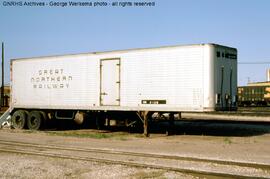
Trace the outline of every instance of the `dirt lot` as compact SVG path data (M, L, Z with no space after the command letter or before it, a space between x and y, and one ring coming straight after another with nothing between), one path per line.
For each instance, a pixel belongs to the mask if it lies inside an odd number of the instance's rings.
M175 135L169 136L165 136L166 123L153 124L151 130L152 133L149 138L145 138L139 133L130 133L125 131L111 128L110 130L99 131L91 129L71 130L65 130L57 131L53 130L36 132L32 131L5 130L0 130L0 139L5 140L19 140L27 142L32 142L81 148L95 148L121 150L127 151L152 153L183 156L239 161L246 161L270 164L270 123L252 123L230 122L206 121L183 121L176 124ZM169 171L136 168L118 165L107 165L100 163L96 163L77 161L62 160L58 159L37 157L8 154L1 153L0 158L1 172L5 178L34 178L38 177L43 178L136 178L194 178L191 176Z

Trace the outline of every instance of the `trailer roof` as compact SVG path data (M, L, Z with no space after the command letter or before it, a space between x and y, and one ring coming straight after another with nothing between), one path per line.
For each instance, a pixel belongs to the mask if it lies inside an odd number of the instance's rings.
M236 48L225 46L217 44L211 43L203 43L201 44L196 44L182 45L178 45L164 46L158 47L140 48L129 49L119 50L104 51L96 52L89 52L83 53L71 54L57 55L41 56L37 57L33 57L19 58L11 59L11 61L19 60L30 59L50 58L57 57L73 56L84 55L98 54L111 53L120 53L127 52L140 51L145 50L160 49L171 48L184 47L195 46L199 46L210 45L217 46L225 48L234 49L232 50L237 50Z

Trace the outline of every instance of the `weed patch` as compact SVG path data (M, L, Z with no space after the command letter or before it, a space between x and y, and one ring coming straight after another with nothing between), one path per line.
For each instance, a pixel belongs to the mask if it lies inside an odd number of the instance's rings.
M226 137L225 139L224 137L224 142L227 144L232 144L232 142L230 138Z

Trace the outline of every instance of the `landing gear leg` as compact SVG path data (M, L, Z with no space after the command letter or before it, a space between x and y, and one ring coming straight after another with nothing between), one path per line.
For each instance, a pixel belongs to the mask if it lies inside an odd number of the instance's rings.
M143 114L144 128L144 133L143 133L145 137L149 137L149 134L148 121L149 112L148 111L144 111Z
M169 116L169 126L167 131L166 132L167 135L173 135L175 131L174 117L174 113L170 113ZM180 115L181 117L181 112Z

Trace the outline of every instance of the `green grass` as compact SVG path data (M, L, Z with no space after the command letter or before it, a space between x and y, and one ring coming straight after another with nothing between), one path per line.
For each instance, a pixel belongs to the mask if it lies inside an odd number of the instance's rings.
M89 138L101 139L106 138L111 138L112 136L111 134L101 133L87 133L71 132L63 132L47 131L46 133L50 135L64 136L71 137Z
M224 141L226 144L232 144L232 142L230 138L226 137L225 136Z
M33 133L45 134L53 136L75 137L80 138L84 138L103 139L112 139L124 141L128 140L132 138L140 138L145 137L141 134L132 134L125 132L115 132L97 131L79 130L75 130L57 131L49 131L27 130L11 130L11 132L19 132L31 134L31 133L35 134Z
M24 133L36 133L40 131L34 130L20 130Z
M46 131L45 133L49 134L47 135L61 136L72 137L87 138L102 139L106 139L108 138L120 140L125 141L123 140L128 140L129 135L125 133L118 133L120 132L112 133L105 133L95 132L91 132L83 131L85 132L79 131Z

